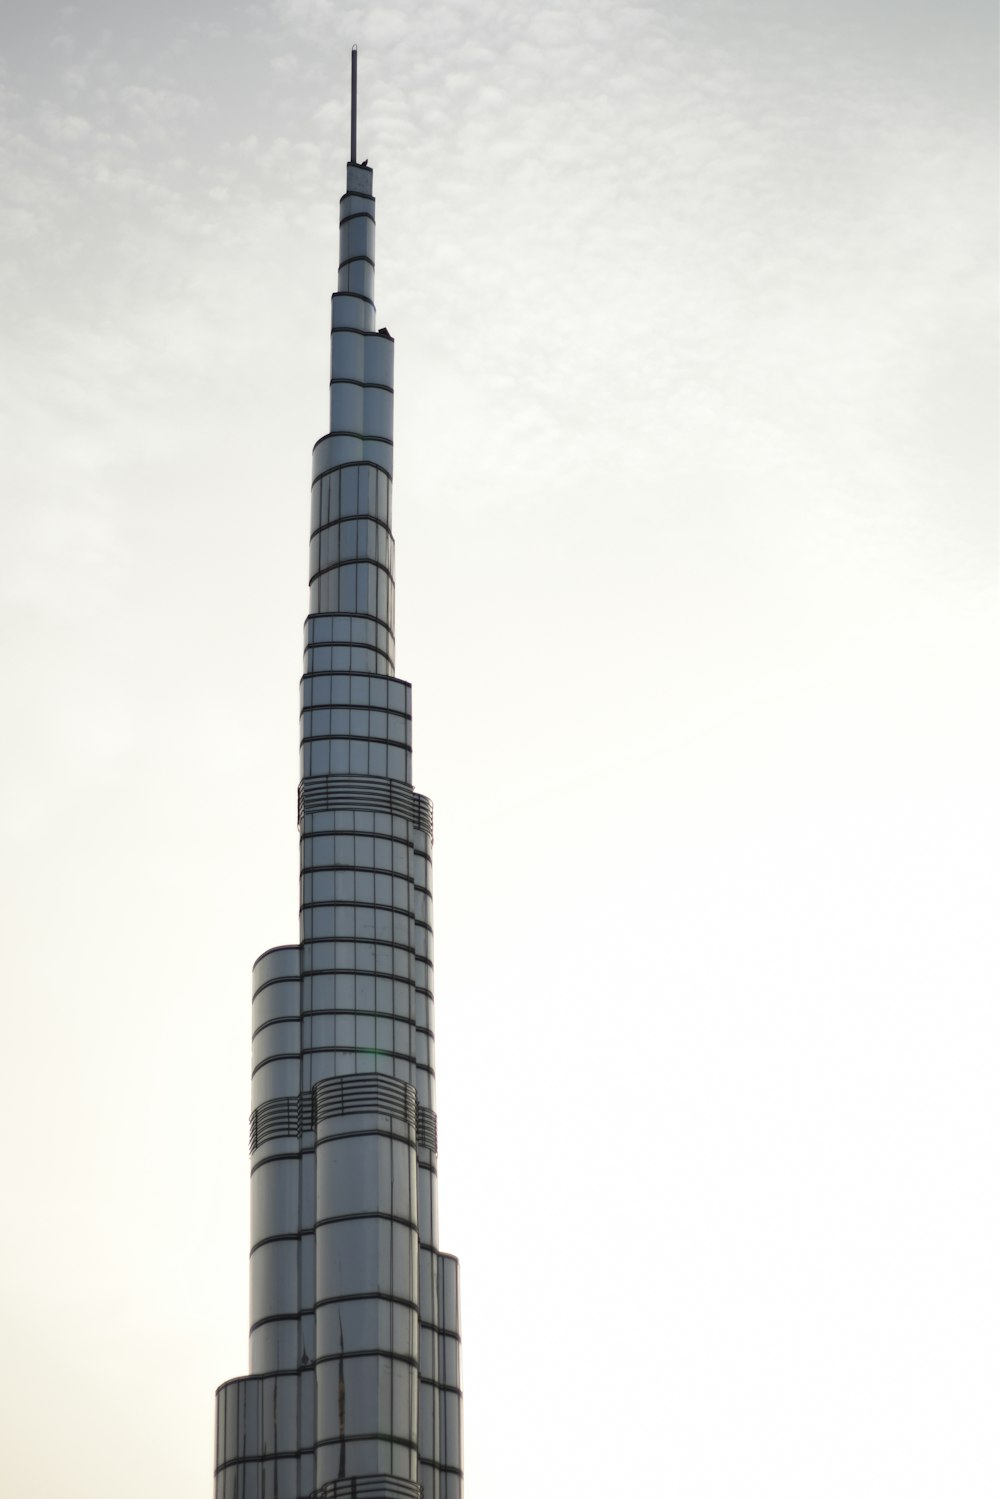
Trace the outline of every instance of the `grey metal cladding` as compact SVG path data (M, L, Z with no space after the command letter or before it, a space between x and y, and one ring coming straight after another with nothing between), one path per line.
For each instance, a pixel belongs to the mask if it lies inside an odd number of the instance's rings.
M300 941L261 953L253 973L250 1151L251 1164L250 1371L217 1391L216 1499L462 1499L462 1449L458 1265L438 1248L431 867L433 808L412 783L412 690L394 674L395 608L392 473L394 344L376 318L374 299L375 213L371 168L351 161L341 205L340 262L331 318L330 430L314 446L309 539L310 606L305 631L300 720Z

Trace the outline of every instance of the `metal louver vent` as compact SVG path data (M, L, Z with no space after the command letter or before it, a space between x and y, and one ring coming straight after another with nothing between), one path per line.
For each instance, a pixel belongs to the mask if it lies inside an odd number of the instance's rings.
M431 801L402 783L381 778L356 775L323 775L304 778L298 787L298 818L300 826L304 816L319 812L347 809L383 811L406 818L433 838L433 810Z
M313 1095L309 1092L268 1101L258 1106L250 1115L249 1146L251 1153L262 1144L272 1139L290 1136L300 1137L305 1132L315 1128Z
M316 1124L330 1117L361 1113L383 1113L399 1119L415 1129L417 1116L415 1088L396 1079L373 1073L332 1078L319 1083L314 1087Z
M437 1118L435 1111L418 1105L416 1121L417 1144L437 1152L438 1148L438 1141Z

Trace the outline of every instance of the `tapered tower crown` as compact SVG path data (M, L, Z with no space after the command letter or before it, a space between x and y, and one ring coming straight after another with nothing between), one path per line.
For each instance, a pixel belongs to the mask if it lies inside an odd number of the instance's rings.
M331 321L330 428L314 446L309 561L310 596L301 687L299 817L301 860L299 941L265 951L254 966L252 999L250 1372L218 1391L216 1499L462 1499L458 1261L438 1250L430 802L412 787L412 687L394 675L394 544L392 532L393 340L375 325L373 171L356 159L356 50L352 58L352 154L340 208L340 257Z

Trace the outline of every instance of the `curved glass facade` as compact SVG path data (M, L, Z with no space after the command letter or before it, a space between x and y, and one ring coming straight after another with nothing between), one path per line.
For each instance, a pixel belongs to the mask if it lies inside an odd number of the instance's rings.
M458 1263L438 1250L431 858L432 804L411 786L412 687L394 676L394 543L392 533L393 340L376 325L374 297L375 204L371 169L351 162L341 203L339 286L332 299L330 430L314 447L309 563L310 612L306 621L300 720L300 931L298 944L268 950L255 962L252 986L250 1372L221 1386L217 1394L215 1499L462 1499L462 1455Z

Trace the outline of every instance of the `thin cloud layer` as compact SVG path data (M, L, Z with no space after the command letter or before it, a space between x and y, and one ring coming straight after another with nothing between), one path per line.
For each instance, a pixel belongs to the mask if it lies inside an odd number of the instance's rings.
M994 144L989 18L979 9L790 3L341 6L327 0L149 7L99 0L85 7L15 7L0 95L5 493L0 568L12 703L4 797L13 1026L23 1056L4 1095L16 1151L7 1197L40 1234L9 1233L11 1481L42 1490L99 1483L109 1499L134 1489L136 1460L156 1445L151 1499L209 1483L212 1382L243 1359L245 976L254 952L295 932L294 736L310 446L325 424L327 311L348 128L349 45L361 46L360 148L377 170L379 314L396 337L400 666L417 684L420 785L437 798L442 1100L450 1227L465 1268L470 1493L490 1499L510 1484L494 1455L513 1425L538 1492L766 1493L773 1499L858 1492L987 1495L986 1395L996 1338L983 1309L997 1226L977 1217L997 1036L992 1016L996 723L982 686L995 542ZM960 1324L964 1358L943 1354Z

